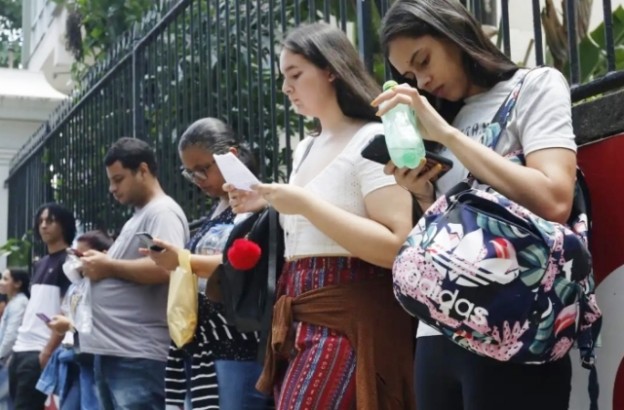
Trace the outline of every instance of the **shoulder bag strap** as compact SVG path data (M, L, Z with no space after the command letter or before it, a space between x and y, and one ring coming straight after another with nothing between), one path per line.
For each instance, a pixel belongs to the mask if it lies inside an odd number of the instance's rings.
M498 144L498 143L503 132L506 128L512 112L516 104L518 97L526 76L526 74L520 78L499 108L491 122L490 127L495 124L498 124L495 137L489 142L488 147L494 150Z
M311 138L311 140L309 144L307 145L306 149L294 172L297 173L299 170L302 164L308 155L314 143L315 139L313 138Z
M490 149L494 150L498 144L501 136L505 130L514 107L515 107L519 94L527 74L526 72L516 83L513 88L499 108L493 118L485 133L492 131L496 134L485 143ZM477 180L470 172L465 180L470 184Z
M273 307L275 300L278 264L278 249L279 221L277 211L270 206L267 210L269 218L269 247L266 296L262 320L262 327L260 333L260 342L258 346L257 358L260 363L264 363L264 358L267 346L268 336L272 330L272 323Z

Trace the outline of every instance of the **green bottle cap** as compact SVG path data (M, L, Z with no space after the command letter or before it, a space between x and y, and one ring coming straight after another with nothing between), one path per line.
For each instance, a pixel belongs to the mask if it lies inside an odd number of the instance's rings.
M383 91L385 91L399 84L397 82L393 80L388 80L390 81L386 81L383 85Z

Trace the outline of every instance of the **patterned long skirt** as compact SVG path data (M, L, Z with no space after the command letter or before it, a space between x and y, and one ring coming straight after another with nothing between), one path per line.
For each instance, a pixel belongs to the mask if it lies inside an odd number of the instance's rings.
M340 410L355 409L355 371L356 361L355 352L345 335L327 328L296 321L295 346L287 368L275 390L277 410ZM391 280L389 271L372 265L355 258L333 257L313 257L286 263L278 287L278 297L284 294L295 297L305 292L325 286L353 283L383 276Z

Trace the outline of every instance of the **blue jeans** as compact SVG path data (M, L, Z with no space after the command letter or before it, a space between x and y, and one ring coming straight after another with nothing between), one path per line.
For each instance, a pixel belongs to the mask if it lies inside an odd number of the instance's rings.
M4 366L0 365L0 410L8 410L12 409L12 405L9 394L9 377L8 368Z
M96 389L94 373L94 361L92 356L84 354L78 359L79 368L80 368L79 374L80 396L81 410L99 410L98 399L96 393Z
M261 364L255 361L244 361L216 360L215 365L218 380L219 398L219 406L220 410L264 410L269 406L270 398L259 392L255 389L255 385L261 373L262 369Z
M165 410L165 372L166 362L144 359L136 359L111 356L95 355L94 362L95 380L100 407L104 410Z
M80 382L79 369L78 364L74 361L69 362L65 362L66 369L65 373L65 379L63 383L63 390L60 394L60 410L75 410L82 409L81 405L80 388Z

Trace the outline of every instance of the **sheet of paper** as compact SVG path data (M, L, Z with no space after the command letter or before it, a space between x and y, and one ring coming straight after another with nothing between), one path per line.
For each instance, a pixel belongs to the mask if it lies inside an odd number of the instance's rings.
M239 159L239 158L230 152L220 155L217 154L213 155L214 159L226 182L232 184L235 188L243 190L251 191L251 186L261 183L256 177Z

